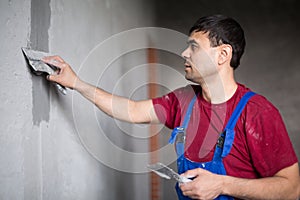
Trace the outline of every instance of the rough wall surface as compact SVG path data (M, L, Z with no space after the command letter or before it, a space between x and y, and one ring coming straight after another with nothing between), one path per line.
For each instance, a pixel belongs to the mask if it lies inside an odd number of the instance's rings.
M32 193L39 194L40 188L35 187L36 182L40 182L38 175L40 170L36 170L36 179L26 180L24 175L25 155L26 148L31 142L33 148L37 148L36 143L40 137L38 128L33 129L32 118L32 86L31 77L26 66L25 61L19 47L26 46L29 39L30 29L30 1L23 1L17 4L10 1L0 1L1 15L0 19L1 27L1 46L0 51L1 59L0 76L1 82L0 109L1 117L0 130L1 136L0 155L0 183L1 187L0 192L0 199L22 199L26 190L30 185L34 186ZM39 156L35 155L28 159L33 159L39 162ZM32 169L37 169L36 165L32 165ZM34 149L38 151L39 149Z
M6 0L0 2L1 45L0 50L1 65L0 69L1 91L0 99L1 103L0 108L1 117L0 130L0 199L63 199L149 199L148 173L127 173L110 166L93 156L93 152L86 148L83 142L85 135L81 130L91 133L97 133L99 125L110 140L118 147L134 152L147 152L148 143L136 144L139 138L135 139L127 135L141 129L124 123L123 126L129 130L123 131L121 125L97 110L91 104L69 89L68 94L64 96L57 92L55 87L42 77L33 75L29 69L21 52L21 47L28 47L60 55L73 66L74 70L79 72L81 65L93 48L113 35L122 31L134 28L152 25L151 12L151 4L146 1L96 0L80 1L40 0L32 0L18 1ZM145 52L134 52L129 55L120 55L108 66L100 66L92 60L80 73L86 80L118 94L140 99L147 96L146 87L133 94L128 88L134 88L134 74L122 81L118 82L122 75L135 66L146 63L147 59ZM113 160L116 166L123 166L122 156L113 152L103 152ZM92 75L106 70L111 71L103 77L99 76L99 81L87 79ZM122 46L115 44L109 50L116 55ZM139 74L140 79L147 79L146 73L143 69ZM83 112L78 115L74 115L78 110ZM91 116L86 110L91 109ZM76 104L76 100L83 102ZM77 127L82 125L82 130ZM76 120L80 122L76 126Z

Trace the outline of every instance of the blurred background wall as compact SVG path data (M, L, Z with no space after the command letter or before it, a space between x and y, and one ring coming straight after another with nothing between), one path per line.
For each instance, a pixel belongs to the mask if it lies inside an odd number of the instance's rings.
M299 123L300 115L300 97L299 93L300 77L300 59L298 51L300 43L300 15L298 11L300 7L299 1L293 0L277 0L273 1L269 0L240 1L236 0L222 1L215 0L209 1L189 0L176 2L169 0L165 0L161 1L157 0L155 7L156 26L169 28L187 34L189 29L197 19L201 16L213 14L221 14L233 17L239 22L244 29L246 38L246 49L241 61L241 64L236 71L236 79L241 83L246 85L255 91L265 96L280 110L298 157L300 159L300 127ZM179 57L164 51L160 51L158 62L174 68L184 74L182 65L183 61ZM173 199L176 197L174 193L168 192L174 189L172 185L163 180L163 185L162 193L163 199ZM178 81L165 74L162 77L168 77L169 81L168 87L174 84ZM175 168L174 162L171 166ZM183 48L187 45L182 44ZM164 141L168 141L165 137Z
M149 69L153 65L146 65L149 60L148 47L154 47L156 51L155 80L158 84L157 96L188 83L184 80L183 61L179 55L185 47L189 28L200 16L217 13L232 16L243 26L246 35L247 47L240 66L235 73L238 81L247 85L257 92L266 96L281 112L297 154L300 159L300 120L299 92L300 76L298 51L300 30L299 2L295 0L208 1L190 0L176 2L168 0L159 1L133 0L65 0L26 0L22 1L4 0L0 2L1 45L0 50L0 103L0 199L151 199L151 185L149 174L141 167L150 160L149 147L149 125L132 125L111 119L101 112L75 92L70 90L66 96L59 94L54 86L41 77L33 75L27 65L20 48L27 47L60 55L66 60L83 79L116 94L136 99L148 98ZM157 190L158 196L152 199L175 199L174 182L162 180ZM163 133L159 135L159 148L166 148L170 130L158 128ZM170 157L170 149L159 153L159 160L174 160L174 154ZM158 31L143 29L134 29L143 27L163 27ZM172 37L163 29L170 29ZM170 166L175 168L174 162L169 162Z

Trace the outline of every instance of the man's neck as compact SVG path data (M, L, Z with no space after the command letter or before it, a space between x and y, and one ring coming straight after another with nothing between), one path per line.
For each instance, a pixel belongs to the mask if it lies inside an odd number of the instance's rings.
M218 104L223 103L227 101L233 96L236 91L238 86L236 82L233 77L225 80L220 77L222 76L216 76L212 77L208 77L202 82L200 84L202 88L202 93L203 97L206 101L211 103L214 104Z

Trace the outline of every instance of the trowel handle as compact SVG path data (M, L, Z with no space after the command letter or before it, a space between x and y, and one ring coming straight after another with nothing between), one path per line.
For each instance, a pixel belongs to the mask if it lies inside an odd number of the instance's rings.
M67 91L65 87L57 83L55 83L56 86L59 91L64 95L68 94L67 93Z

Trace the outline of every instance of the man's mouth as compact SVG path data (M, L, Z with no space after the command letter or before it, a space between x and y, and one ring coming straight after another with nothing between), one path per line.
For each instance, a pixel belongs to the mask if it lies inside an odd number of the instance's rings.
M191 64L190 64L187 62L185 62L184 65L186 68L191 68Z

